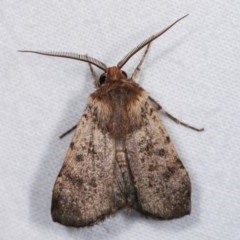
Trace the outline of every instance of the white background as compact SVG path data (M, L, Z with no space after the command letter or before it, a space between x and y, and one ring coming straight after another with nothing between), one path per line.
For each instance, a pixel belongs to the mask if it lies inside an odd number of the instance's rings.
M240 1L172 1L156 1L118 0L111 1L75 0L51 1L43 0L23 1L3 0L0 3L0 124L0 239L161 239L240 239L240 176L240 139L240 79L239 63L240 47ZM147 37L157 32L187 13L191 15L153 43L139 79L140 84L171 113L180 119L198 127L204 126L205 132L198 133L178 125L163 116L162 119L191 178L192 184L192 211L190 215L180 219L168 221L152 220L134 212L130 213L120 212L96 226L82 229L69 228L52 222L50 212L52 188L71 140L71 134L60 141L58 136L77 123L85 107L88 95L94 90L90 72L87 63L67 59L53 58L38 55L18 53L18 49L68 51L90 55L104 62L109 66L116 64L129 51ZM130 75L142 53L138 53L123 69Z

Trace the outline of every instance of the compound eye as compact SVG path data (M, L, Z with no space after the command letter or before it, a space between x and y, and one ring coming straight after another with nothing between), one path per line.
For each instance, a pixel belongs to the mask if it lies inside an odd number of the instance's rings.
M127 79L127 75L125 71L122 71L123 74Z
M105 73L101 74L101 75L99 79L99 82L101 86L105 81L106 79L106 73Z

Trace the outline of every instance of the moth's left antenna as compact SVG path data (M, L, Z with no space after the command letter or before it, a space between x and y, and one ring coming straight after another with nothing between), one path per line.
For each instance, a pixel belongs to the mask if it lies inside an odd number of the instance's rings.
M23 50L19 50L19 52L35 53L37 54L49 56L60 57L72 59L82 61L87 62L94 65L99 68L103 70L104 71L106 71L107 67L104 63L94 58L90 57L86 55L82 55L74 53L68 52L59 52L49 51L51 52L45 51L37 51Z

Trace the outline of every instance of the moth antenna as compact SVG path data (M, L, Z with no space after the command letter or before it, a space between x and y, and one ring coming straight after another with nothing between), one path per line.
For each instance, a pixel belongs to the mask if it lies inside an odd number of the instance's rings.
M145 46L152 42L154 40L162 35L175 25L177 23L189 15L190 14L186 14L186 15L180 18L174 22L166 28L159 32L153 35L145 40L136 47L129 52L117 65L120 69L125 65L127 61L141 49Z
M81 61L87 62L94 65L99 68L103 70L104 72L107 68L107 66L102 62L94 58L90 57L86 55L82 55L74 53L69 52L65 52L43 51L37 51L23 50L19 50L19 52L35 53L37 54L50 56L59 57L68 58Z

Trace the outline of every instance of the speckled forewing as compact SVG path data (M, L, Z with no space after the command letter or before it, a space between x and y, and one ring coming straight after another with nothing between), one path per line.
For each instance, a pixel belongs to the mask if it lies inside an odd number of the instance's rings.
M104 133L99 129L94 121L94 114L90 107L87 107L76 130L75 134L69 148L61 170L56 180L53 191L52 202L52 214L53 220L69 226L85 226L90 225L121 208L125 204L125 200L120 190L121 180L118 169L115 165L115 147L114 140L110 137L108 133Z
M183 216L190 213L191 202L190 204L191 185L189 177L175 150L165 129L158 117L156 113L147 102L146 107L143 113L143 122L142 127L131 134L127 135L126 145L129 162L137 196L137 210L155 217L165 219L169 219Z

